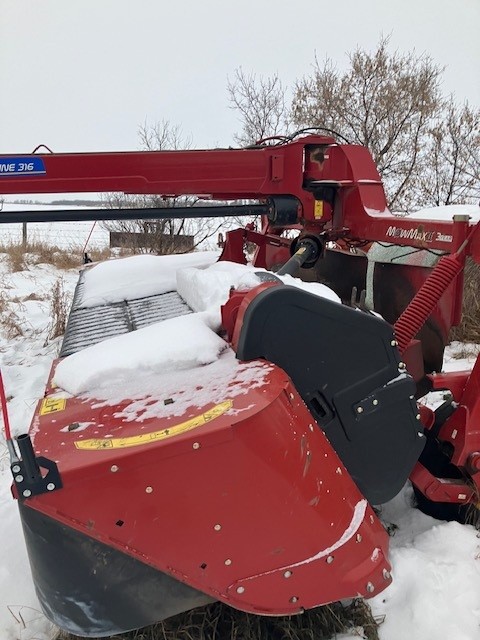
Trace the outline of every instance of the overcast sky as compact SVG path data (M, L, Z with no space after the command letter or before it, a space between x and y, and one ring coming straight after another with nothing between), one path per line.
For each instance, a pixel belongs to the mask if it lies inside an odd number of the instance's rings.
M170 0L0 0L0 153L25 153L44 142L57 152L138 149L137 127L143 122L166 119L180 125L195 147L228 146L239 127L235 113L228 108L227 81L238 67L264 75L276 72L287 85L310 71L315 55L322 61L327 55L341 67L346 65L345 53L359 46L373 51L382 33L391 35L391 50L426 52L445 69L443 90L454 93L458 100L480 105L480 0L236 0Z

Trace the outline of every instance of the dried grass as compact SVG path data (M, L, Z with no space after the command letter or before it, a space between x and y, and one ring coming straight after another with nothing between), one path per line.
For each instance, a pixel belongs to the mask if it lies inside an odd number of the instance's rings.
M466 264L464 278L464 292L461 323L456 327L452 328L450 335L450 340L454 341L476 343L480 343L480 265L474 263L472 259L468 258Z
M354 630L361 639L378 640L378 626L382 621L374 618L367 603L359 599L348 605L337 603L308 611L301 615L288 617L266 617L247 614L217 602L176 616L146 628L110 637L116 640L325 640L336 637L336 634ZM77 636L66 634L61 632L57 640L78 640Z
M49 264L55 266L56 268L66 270L79 267L84 261L84 255L78 247L72 247L67 249L52 245L39 241L31 241L25 246L22 244L0 244L0 253L5 253L8 257L9 268L11 272L16 272L28 269L30 265L43 264ZM101 250L93 250L89 253L89 257L94 261L99 261L107 259L112 256L109 247Z
M3 253L7 253L8 259L8 264L10 271L14 273L25 270L27 268L25 252L24 248L20 243L15 245L11 245L4 247L0 247L0 251Z
M7 338L11 339L25 335L21 325L21 321L17 314L10 308L9 300L4 291L0 288L0 324Z
M48 340L52 340L64 334L68 317L68 313L70 305L70 298L66 293L64 289L64 283L63 278L58 278L53 287L52 292L52 296L50 302L50 315L51 319L48 331Z

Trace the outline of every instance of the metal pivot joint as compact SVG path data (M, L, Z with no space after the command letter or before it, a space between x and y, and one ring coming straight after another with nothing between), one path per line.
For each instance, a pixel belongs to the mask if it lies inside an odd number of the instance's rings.
M323 254L324 248L323 242L317 236L311 235L305 235L292 243L291 248L293 254L289 260L277 271L277 275L294 275L300 267L307 268L312 268Z

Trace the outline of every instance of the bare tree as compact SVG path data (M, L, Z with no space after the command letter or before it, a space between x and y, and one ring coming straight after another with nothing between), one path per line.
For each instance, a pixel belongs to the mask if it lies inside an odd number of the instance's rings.
M438 116L442 106L442 99L439 87L442 71L428 55L390 53L388 49L389 39L382 36L375 52L371 53L359 48L349 55L350 67L343 73L328 59L322 64L316 61L312 74L296 83L292 105L292 120L297 127L312 126L327 127L337 131L351 142L360 144L369 148L385 183L390 206L397 210L405 210L413 205L409 183L419 168L422 157L421 150L432 120Z
M480 109L474 109L466 103L460 106L451 98L445 105L440 115L430 125L422 170L413 184L423 207L477 202L480 197Z
M242 146L247 146L268 137L287 133L287 121L288 109L285 97L285 88L277 74L270 77L257 76L252 73L246 74L241 68L237 68L233 81L228 80L227 90L229 95L230 107L238 112L242 128L241 133L234 135L235 141Z
M161 121L151 124L146 121L138 127L138 135L141 149L150 151L161 150L183 150L191 148L192 142L190 137L185 138L181 128L178 124L173 124L164 119Z
M102 223L106 229L117 236L120 242L125 242L134 253L155 253L159 254L184 253L193 250L209 238L216 235L224 221L220 219L209 218L195 219L179 219L169 218L154 220L121 220ZM191 145L191 141L184 138L180 127L164 120L153 124L145 123L139 127L138 133L142 150L153 151L188 149ZM198 198L191 196L168 197L160 195L129 195L121 193L104 194L103 201L105 207L111 209L138 208L166 208L194 206Z

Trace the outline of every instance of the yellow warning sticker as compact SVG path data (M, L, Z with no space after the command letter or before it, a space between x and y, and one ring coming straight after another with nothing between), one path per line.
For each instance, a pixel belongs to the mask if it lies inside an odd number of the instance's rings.
M139 446L173 437L204 425L222 415L233 406L232 400L227 400L215 406L211 409L193 418L169 428L149 433L121 438L92 439L75 442L75 448L82 450L93 450L118 449Z
M314 206L314 218L317 219L321 219L323 216L323 204L324 204L322 200L316 200Z
M50 414L61 411L65 410L67 400L64 398L59 398L47 397L42 401L39 413L41 416Z

